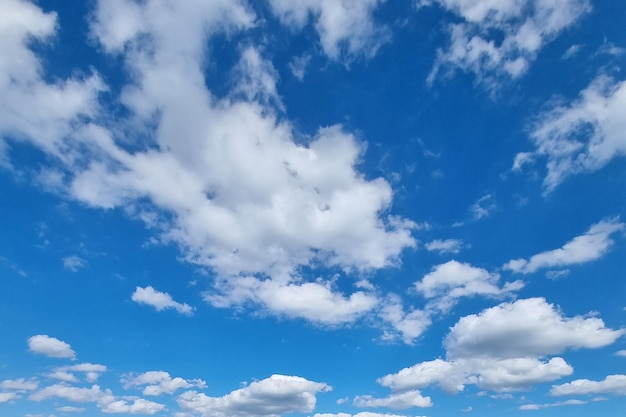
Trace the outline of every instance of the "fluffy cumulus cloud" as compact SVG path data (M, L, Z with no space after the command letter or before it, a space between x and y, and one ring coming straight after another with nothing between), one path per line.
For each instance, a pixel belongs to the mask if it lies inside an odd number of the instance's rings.
M618 218L604 220L591 226L585 234L576 237L562 246L561 248L547 251L534 255L528 259L518 259L512 260L505 264L504 268L514 272L526 274L535 272L540 269L545 268L560 268L566 266L584 263L596 260L605 255L614 243L611 237L614 233L624 230L625 224L620 222ZM564 271L557 271L556 277L564 275L558 273ZM565 275L570 271L566 270Z
M162 371L149 371L144 373L136 375L132 374L127 375L122 378L121 383L125 389L136 388L143 388L142 395L151 396L158 396L164 393L171 394L177 390L194 387L201 388L206 388L206 383L201 379L187 380L180 377L172 378L169 373Z
M84 363L74 365L55 368L51 373L47 375L50 378L56 379L67 382L78 382L81 380L74 374L78 373L82 375L87 382L94 383L99 377L103 373L107 370L106 366L100 364Z
M498 273L491 273L484 269L475 267L469 264L453 260L446 263L435 266L430 273L426 274L422 279L414 284L416 290L430 300L429 307L442 311L447 311L462 297L478 296L499 297L509 295L523 287L523 282L517 281L506 283L501 287L497 284L500 278Z
M358 396L354 399L353 403L356 407L373 408L385 407L397 410L418 407L431 407L433 404L430 398L423 396L419 390L411 390L399 393L393 393L383 398L376 398L370 395Z
M586 379L580 379L560 385L553 386L549 395L556 396L581 395L594 395L601 394L622 395L626 395L626 375L615 374L617 375L608 375L603 381L594 381Z
M414 309L406 311L400 297L394 294L389 294L381 304L378 315L385 323L392 327L384 331L383 340L394 340L400 337L406 344L411 344L432 324L431 312L419 309Z
M240 417L263 416L278 416L286 413L299 412L312 412L316 403L316 393L328 391L331 389L327 384L310 381L301 377L281 375L273 375L263 380L256 381L243 388L234 391L222 397L211 397L195 391L188 391L179 396L177 401L182 411L182 416Z
M125 397L121 398L113 395L110 389L103 389L98 385L93 385L90 387L76 387L63 382L56 384L47 386L31 394L28 398L32 401L39 402L54 399L60 399L76 403L94 403L103 413L112 414L132 414L153 415L163 410L166 405L136 397Z
M375 308L379 298L359 290L347 295L337 291L329 280L300 276L301 266L337 267L347 273L398 265L402 250L415 246L413 222L389 214L394 192L383 178L368 179L356 168L364 149L356 137L339 126L322 126L309 137L295 130L287 119L278 116L282 107L276 91L277 72L255 47L241 51L241 61L233 67L239 81L220 99L209 90L202 73L208 60L206 42L217 33L234 33L252 27L257 17L244 1L176 2L114 0L98 2L92 14L91 34L105 52L121 60L130 77L113 100L129 112L128 118L110 117L96 99L105 86L97 75L49 82L41 62L29 47L29 41L54 35L57 22L54 13L47 14L31 3L10 0L7 4L19 19L9 19L1 28L11 28L2 38L2 48L20 57L0 67L0 87L5 98L0 105L13 107L0 111L0 133L9 140L27 141L47 153L51 165L44 168L48 188L95 208L121 208L146 222L158 235L159 241L178 244L186 261L215 271L215 286L205 297L216 305L253 304L271 313L332 324L354 321ZM324 46L331 56L373 52L381 30L370 18L379 1L309 1L296 11L290 3L272 2L272 9L285 21L298 26L313 15ZM185 314L191 310L150 289L138 289L135 298L164 308L170 306Z
M387 28L376 23L373 17L373 13L384 0L306 0L295 2L288 0L269 0L270 5L273 12L284 24L296 29L302 29L312 20L319 37L324 52L332 59L352 59L359 56L369 57L374 55L380 46L389 40L390 36Z
M502 392L526 388L536 383L547 382L572 374L573 368L560 357L554 356L568 349L597 348L609 345L626 332L607 328L602 320L596 317L577 316L569 318L564 316L553 306L540 297L506 303L487 309L480 313L463 317L451 329L444 342L447 354L446 360L437 359L420 363L379 379L379 383L397 392L423 388L435 384L450 393L461 392L467 384L474 384L483 389Z
M547 173L543 182L545 192L551 192L566 178L576 174L596 171L608 164L612 159L626 155L626 122L622 112L626 105L626 82L613 79L602 74L580 93L580 97L570 103L558 105L539 115L532 129L530 137L536 147L532 152L524 152L517 155L513 166L513 170L519 170L536 160L545 161Z
M132 300L137 303L149 305L153 307L158 311L161 311L167 309L173 309L181 314L191 316L193 313L194 308L187 304L174 301L169 294L155 290L153 287L149 286L144 288L138 287L132 295Z
M439 50L437 60L427 80L432 83L441 71L452 73L457 69L475 74L478 80L489 85L503 78L517 78L524 74L544 46L577 21L590 10L590 0L566 0L559 2L548 0L519 0L515 1L481 0L426 0L417 3L423 5L435 3L456 16L460 20L448 25L450 40L448 48Z
M29 350L34 353L56 358L74 359L76 358L76 354L69 344L56 338L45 335L36 335L29 338L28 341Z

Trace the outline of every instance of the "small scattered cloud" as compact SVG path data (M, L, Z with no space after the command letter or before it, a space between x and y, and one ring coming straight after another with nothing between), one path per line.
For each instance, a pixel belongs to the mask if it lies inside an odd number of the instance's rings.
M503 286L499 287L500 274L492 273L484 269L475 267L467 263L463 263L452 260L436 266L419 281L414 283L415 289L429 299L429 307L444 312L450 310L461 297L481 296L498 298L513 294L524 286L522 281L507 282Z
M72 359L72 360L76 359L76 354L69 344L56 338L45 335L36 335L29 338L28 341L29 350L34 353L54 358Z
M452 253L453 254L458 254L462 248L466 247L465 246L463 241L459 239L447 239L443 240L439 239L436 239L425 244L425 248L429 251L433 251L437 252L441 255Z
M626 357L626 350L620 350L616 352L616 354L617 356Z
M424 397L419 390L410 390L399 393L393 393L386 397L382 398L376 398L370 395L356 396L353 402L354 406L362 408L378 408L382 407L389 408L396 410L403 409L407 409L417 407L424 408L434 406L430 397Z
M121 382L125 389L138 388L143 388L142 395L151 396L158 396L164 393L168 394L172 394L177 390L195 387L200 388L206 388L206 382L200 379L187 380L180 377L172 378L169 373L162 371L149 371L138 375L133 374L129 374L122 377Z
M158 312L167 309L175 309L178 313L189 316L193 315L194 308L187 304L174 301L172 297L167 293L161 292L156 290L151 286L146 287L144 288L137 286L135 291L132 295L132 300L137 303L148 305L154 307Z
M520 170L523 165L531 161L545 160L547 172L543 182L544 193L550 193L568 177L579 174L597 171L609 163L613 158L626 156L626 120L623 116L623 110L626 106L626 81L617 81L605 75L600 75L588 87L580 92L579 98L567 104L557 104L537 117L531 129L530 138L535 146L535 151L519 153L515 158L514 168Z
M568 269L563 269L561 270L557 270L547 271L546 273L546 277L552 280L555 280L563 278L569 275L571 271Z
M497 208L494 198L492 194L486 194L480 198L473 204L471 205L469 209L473 216L474 220L479 220L486 217L490 216Z
M561 59L565 60L570 59L577 55L583 47L583 46L579 44L575 44L571 46L563 53Z
M520 410L536 410L550 408L565 406L576 405L583 405L589 403L586 401L573 399L571 400L551 403L539 404L526 404L519 407Z
M533 273L542 268L547 268L562 267L590 262L598 259L605 255L614 243L610 236L614 233L624 230L626 224L619 221L619 218L611 218L613 219L604 220L591 226L585 234L576 237L565 244L560 248L539 253L527 259L515 259L506 263L502 268L518 273L526 274ZM565 270L551 272L552 276L557 278L566 275Z
M303 54L293 58L289 65L288 65L294 77L301 81L304 79L305 73L308 66L311 60L311 54Z
M72 256L67 256L62 259L64 268L69 270L73 272L76 272L81 269L85 267L87 263L85 260L76 255L70 255Z
M549 2L534 0L523 0L511 2L496 2L453 0L431 0L419 3L420 7L435 4L456 15L458 19L447 26L450 41L448 47L438 50L436 61L427 79L428 84L432 84L439 75L452 76L456 70L473 73L479 83L491 90L496 89L503 80L516 79L524 75L537 57L540 50L591 10L590 2L586 0L566 0L559 3L558 7Z

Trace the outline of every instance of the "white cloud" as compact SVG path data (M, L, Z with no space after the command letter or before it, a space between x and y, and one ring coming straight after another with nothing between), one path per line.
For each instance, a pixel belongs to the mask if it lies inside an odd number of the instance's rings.
M402 415L383 413L361 412L356 414L340 413L333 414L331 413L318 413L313 415L312 417L407 417L409 416ZM419 415L414 417L420 417Z
M61 407L57 407L56 410L61 412L64 413L71 413L75 412L77 413L81 413L86 411L86 409L81 407L67 406L63 406Z
M432 406L433 404L430 398L422 396L420 390L412 390L399 393L393 393L384 398L375 398L369 395L359 396L354 398L353 405L357 407L368 408L375 408L384 407L394 409L406 409L415 407L419 407L423 408Z
M518 169L536 159L546 160L547 173L543 183L545 192L551 192L568 177L581 173L597 171L606 165L613 159L626 154L626 120L623 116L623 110L626 106L626 81L619 82L607 76L601 75L582 91L578 99L566 105L559 105L539 115L530 135L536 149L525 158L524 164L518 164Z
M311 412L315 406L317 393L331 390L328 385L307 380L298 376L273 375L263 380L253 382L245 387L234 391L222 397L210 397L195 391L188 391L179 396L177 401L182 411L195 415L217 417L279 416L286 413L297 412Z
M437 239L432 241L425 244L425 248L429 251L435 251L442 255L450 253L454 254L458 254L464 246L463 241L458 239L447 239L445 240Z
M304 0L295 3L289 0L270 0L270 5L274 14L279 18L282 23L297 29L304 28L312 17L324 52L332 59L352 59L359 56L371 57L375 54L380 46L390 40L388 28L374 23L373 13L384 0Z
M467 384L474 384L483 389L502 392L527 388L535 383L548 382L572 374L573 368L560 357L549 357L569 349L597 348L609 345L626 333L625 329L615 330L607 329L600 318L576 316L571 318L565 317L552 305L539 297L501 304L485 310L481 313L463 317L451 329L443 342L447 353L446 358L423 362L378 379L379 383L397 392L424 388L435 383L449 393L461 392Z
M625 224L620 222L618 218L604 220L591 226L585 234L576 237L559 248L534 255L528 259L519 259L511 260L502 267L511 270L514 272L526 274L535 272L539 269L561 267L589 262L596 260L603 256L615 242L609 237L614 233L624 230Z
M158 312L166 309L175 309L178 313L189 316L193 315L193 307L187 304L174 301L169 294L155 290L153 287L149 286L144 288L138 287L132 295L132 300L140 304L145 304L154 307Z
M491 88L502 78L518 78L525 73L541 49L590 10L589 0L567 0L556 3L548 0L520 0L516 1L478 0L434 0L420 3L425 4L437 3L442 7L460 18L461 22L449 24L450 44L447 49L439 49L437 60L427 82L432 83L442 70L450 74L458 69L474 73L478 80Z
M568 48L562 56L561 59L569 59L575 56L579 53L583 46L579 44L574 44Z
M6 56L11 56L10 60L3 60L0 64L0 102L0 141L8 139L20 141L29 140L52 156L68 162L77 157L73 149L60 146L63 139L73 131L72 123L77 121L79 117L88 119L98 111L97 95L104 88L97 74L82 79L76 78L58 81L52 84L46 83L42 78L43 69L37 57L28 47L33 42L44 42L54 35L57 27L56 13L46 13L30 2L18 0L4 0L2 6L3 12L0 16L0 48Z
M29 350L34 353L56 358L65 358L74 360L76 357L76 353L74 352L69 344L53 337L46 335L35 335L28 339Z
M4 380L0 382L0 390L8 390L20 392L32 391L38 388L39 383L36 379L31 379L27 380L23 378L12 380Z
M295 318L303 318L319 324L334 325L353 322L374 308L378 303L378 299L375 295L362 291L357 291L346 297L332 289L332 282L318 282L292 283L278 279L269 279L263 280L253 277L231 278L222 284L221 295L205 294L205 299L217 307L225 307L235 304L243 304L248 301L253 301L265 306L268 311L280 315Z
M0 392L0 403L10 402L20 398L21 397L18 393L14 392Z
M573 382L553 386L550 392L550 395L555 396L578 395L599 394L626 395L626 375L621 375L617 374L607 376L603 381L594 381L586 379L580 379L572 381Z
M143 395L150 396L158 396L164 393L171 394L180 389L195 387L200 388L206 388L206 383L201 379L188 380L178 377L172 378L166 371L149 371L138 375L131 374L124 376L121 380L122 385L126 389L139 387L143 387Z
M430 326L432 322L430 313L419 309L415 309L405 312L401 298L394 294L389 294L381 304L378 316L385 322L391 325L391 329L387 329L383 335L383 339L388 340L395 340L399 335L406 344L411 344Z
M289 63L289 67L294 77L302 81L304 78L307 66L309 65L312 56L308 54L304 54L293 58L291 62Z
M570 400L559 402L543 404L526 404L519 407L520 410L535 410L549 408L565 406L574 405L582 405L587 404L587 401L578 400L572 399L574 400Z
M421 292L426 298L431 299L429 306L438 310L446 311L456 304L457 300L462 297L480 296L495 297L501 297L509 295L523 287L523 283L519 281L509 282L499 288L498 283L500 276L496 273L491 273L484 269L475 267L469 264L453 260L446 263L435 266L430 273L426 274L422 279L414 284L417 291Z
M110 393L101 390L98 385L94 385L90 388L72 386L65 383L59 383L42 388L29 396L30 400L38 402L52 398L59 398L74 402L84 403L91 402L97 402L102 399L104 395L110 395Z
M616 352L616 355L619 356L626 357L626 350L620 350Z
M117 400L107 403L100 407L101 411L108 414L132 414L153 415L161 411L165 408L165 405L151 401L139 398L140 399L129 400Z
M86 381L93 384L99 377L103 373L107 370L106 366L98 364L86 363L82 363L74 365L59 367L54 369L53 372L47 375L49 378L53 378L68 382L77 382L80 380L73 374L76 372L83 373Z
M483 218L488 217L495 211L497 207L494 201L494 198L492 194L486 194L477 200L470 208L470 210L473 216L474 220L479 220Z
M503 304L484 310L482 313L463 317L453 326L444 343L449 358L474 357L488 357L509 358L535 356L540 357L550 354L562 353L565 349L598 348L612 344L615 340L626 333L624 329L616 330L608 329L600 318L579 316L568 318L563 316L554 305L548 303L542 298L531 298Z
M69 270L73 272L77 272L80 269L84 268L86 265L86 261L83 259L75 255L70 255L72 256L65 257L62 259L64 268Z
M338 126L322 127L305 141L286 119L277 117L280 106L276 89L277 73L257 49L246 48L233 72L240 81L222 99L215 98L204 79L208 38L219 32L231 33L252 27L255 17L244 2L233 1L164 3L157 1L100 0L91 21L92 34L106 52L117 55L131 75L115 102L129 111L129 119L111 118L97 103L97 94L103 87L91 79L50 87L41 80L45 71L33 52L26 47L30 35L52 35L55 19L31 4L11 2L11 6L30 11L39 20L22 22L20 35L1 39L38 69L25 83L38 83L49 89L76 88L76 100L57 94L63 106L73 105L60 120L53 114L42 122L30 118L35 100L53 100L48 89L33 97L21 89L15 101L28 104L1 114L17 114L29 124L12 123L9 129L50 155L48 169L59 173L54 190L96 208L125 208L158 234L157 241L178 244L186 262L211 268L216 274L215 286L206 299L226 305L246 304L274 314L302 318L320 323L335 324L356 321L377 305L378 297L360 290L346 295L335 290L331 281L298 274L301 266L337 267L348 273L399 265L402 250L416 246L413 222L387 213L394 197L390 184L382 178L369 179L356 169L364 149L355 136ZM338 52L345 45L347 55L374 51L369 36L382 30L367 19L378 3L357 1L326 2L311 3L304 14L315 13L323 44ZM187 315L192 308L169 299L166 294L139 288L135 297L163 308L170 306ZM124 138L147 137L149 143L136 143L132 153L117 131L125 131ZM0 77L26 77L17 70L0 68ZM290 302L289 295L312 302L311 306ZM252 286L263 291L258 295L244 296ZM32 131L32 126L42 127L42 131Z

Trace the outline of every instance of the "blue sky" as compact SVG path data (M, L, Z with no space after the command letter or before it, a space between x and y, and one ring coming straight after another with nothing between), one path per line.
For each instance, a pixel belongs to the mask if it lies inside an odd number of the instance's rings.
M415 0L186 0L107 0L78 2L0 0L0 316L0 414L7 417L125 415L188 417L323 417L620 415L626 407L626 75L626 6L621 0Z

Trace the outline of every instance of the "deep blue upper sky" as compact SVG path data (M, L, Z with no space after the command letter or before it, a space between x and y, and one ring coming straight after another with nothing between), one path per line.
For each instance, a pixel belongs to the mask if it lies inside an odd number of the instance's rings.
M566 0L402 0L146 0L54 1L0 0L0 415L13 417L117 414L183 417L348 417L552 415L620 415L626 407L626 93L626 5L622 1Z

